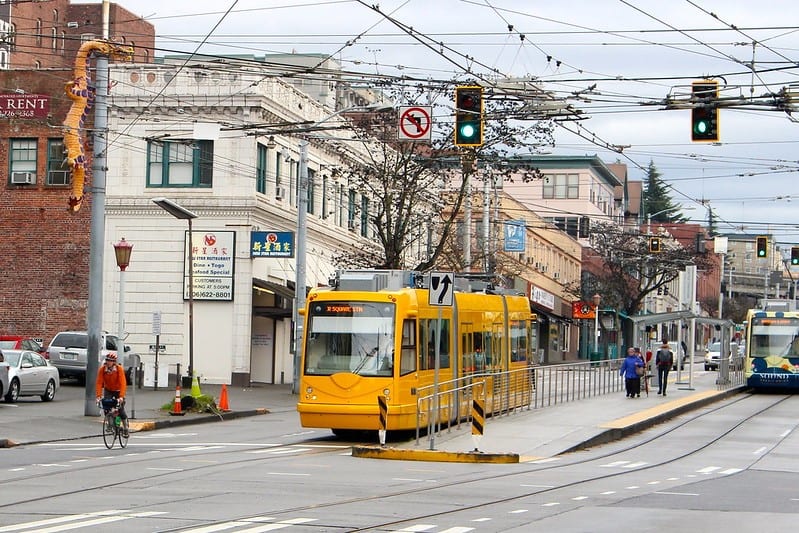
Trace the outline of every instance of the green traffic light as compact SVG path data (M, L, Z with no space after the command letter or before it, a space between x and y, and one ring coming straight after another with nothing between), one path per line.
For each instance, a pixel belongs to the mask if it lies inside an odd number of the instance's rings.
M709 125L708 121L704 120L699 120L694 125L694 133L698 135L706 135L709 130Z
M472 139L476 136L477 132L476 126L472 123L466 123L462 124L459 130L459 135L461 139L468 140Z

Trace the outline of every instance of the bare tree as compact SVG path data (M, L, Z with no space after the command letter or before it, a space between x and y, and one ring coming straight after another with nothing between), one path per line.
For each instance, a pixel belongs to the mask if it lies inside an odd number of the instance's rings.
M366 223L374 232L373 246L366 249L346 250L333 258L343 268L365 268L429 270L446 254L452 259L452 252L457 249L457 222L462 215L461 209L466 199L469 179L507 179L513 169L507 163L513 154L552 143L552 124L548 122L524 123L514 119L514 109L520 109L522 103L500 98L493 102L489 90L485 99L486 103L484 144L476 149L457 149L452 144L452 103L435 105L434 117L443 117L431 143L397 142L398 119L395 113L363 114L355 118L361 141L367 146L368 160L341 171L338 177L348 189L363 199L351 206L349 216ZM401 93L394 99L412 102L423 97L421 92L413 94ZM522 179L535 179L536 173L532 170L522 174ZM425 98L435 101L428 93Z
M591 244L602 264L601 269L585 279L583 294L588 295L596 292L602 295L603 304L623 311L628 314L633 314L639 311L647 296L660 288L664 288L680 274L688 264L694 264L700 269L713 267L704 254L694 254L681 246L679 242L665 234L661 236L660 253L649 252L649 236L626 232L621 226L608 223L597 223L591 230Z

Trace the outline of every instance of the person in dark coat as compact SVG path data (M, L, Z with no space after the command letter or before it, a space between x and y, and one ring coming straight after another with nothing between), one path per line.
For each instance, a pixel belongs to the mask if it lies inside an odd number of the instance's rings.
M666 397L666 390L668 378L668 375L674 363L674 355L668 343L664 342L660 349L656 352L655 359L658 375L659 390L658 393Z
M643 369L644 364L642 359L636 354L635 349L631 347L627 350L627 355L622 363L619 373L625 378L625 387L628 398L640 397L640 376L638 373L637 368Z

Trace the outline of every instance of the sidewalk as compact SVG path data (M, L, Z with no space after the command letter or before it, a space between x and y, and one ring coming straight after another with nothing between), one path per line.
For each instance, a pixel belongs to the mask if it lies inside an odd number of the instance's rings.
M65 380L59 389L53 402L44 403L37 397L23 397L15 404L0 402L0 448L23 444L30 444L92 437L100 434L100 416L85 416L85 388ZM175 390L162 388L156 391L151 388L128 389L126 409L130 419L130 427L133 432L267 414L271 412L296 412L296 396L291 394L291 385L262 385L248 388L227 386L229 411L218 415L211 413L187 413L183 416L170 416L168 411L161 410L161 406L174 404ZM213 396L219 404L221 385L201 385L201 394ZM182 396L191 392L184 390Z
M450 430L445 429L433 440L434 450L430 450L430 441L427 437L394 447L358 446L353 449L353 456L373 458L450 462L476 462L511 463L538 460L618 440L691 410L697 409L745 390L745 386L731 387L725 390L716 390L717 372L697 371L695 367L691 391L686 384L676 385L676 372L671 373L666 397L657 395L657 387L639 398L627 399L623 391L541 408L527 410L496 418L490 417L485 419L483 435L476 441L469 423Z

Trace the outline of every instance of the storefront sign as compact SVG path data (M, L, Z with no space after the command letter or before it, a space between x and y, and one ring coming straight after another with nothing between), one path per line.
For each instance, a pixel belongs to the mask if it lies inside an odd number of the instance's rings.
M273 257L290 258L294 257L294 232L258 231L253 231L251 234L251 240L250 253L251 257Z
M233 284L235 253L235 231L229 231L213 232L209 231L192 231L193 277L193 300L233 301ZM184 264L184 300L189 299L188 250L187 246ZM188 246L188 230L186 236L186 242Z
M547 291L534 286L531 286L531 294L530 298L533 302L554 311L555 301L555 296Z

